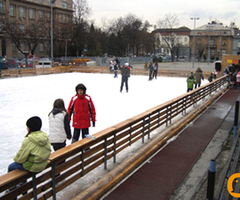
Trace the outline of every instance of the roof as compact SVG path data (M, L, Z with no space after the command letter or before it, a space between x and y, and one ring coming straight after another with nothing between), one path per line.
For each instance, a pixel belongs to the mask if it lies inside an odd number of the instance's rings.
M166 35L174 32L175 33L178 35L189 35L189 34L191 31L192 30L187 27L183 26L184 27L174 28L170 28L156 29L153 31L151 32L154 33L160 33Z

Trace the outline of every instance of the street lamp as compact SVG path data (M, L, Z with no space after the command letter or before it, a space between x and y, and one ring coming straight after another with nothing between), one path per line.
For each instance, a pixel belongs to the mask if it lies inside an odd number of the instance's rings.
M193 17L195 18L191 18L189 19L194 20L194 34L193 47L193 57L192 64L192 68L194 68L194 62L195 48L195 30L196 20L197 20L201 19L199 18Z
M52 4L54 4L56 0L51 0L51 60L53 64L53 11Z

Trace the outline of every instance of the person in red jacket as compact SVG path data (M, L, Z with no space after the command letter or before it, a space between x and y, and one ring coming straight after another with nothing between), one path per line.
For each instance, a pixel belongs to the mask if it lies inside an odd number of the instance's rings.
M92 100L90 96L86 94L86 89L85 85L81 84L78 84L75 89L77 94L71 98L68 108L69 121L70 119L71 121L71 115L73 114L72 126L74 127L73 137L72 139L72 143L78 141L80 134L80 130L82 130L82 138L85 138L89 133L89 128L91 125L91 120L92 122L92 126L95 127L96 116L95 107Z

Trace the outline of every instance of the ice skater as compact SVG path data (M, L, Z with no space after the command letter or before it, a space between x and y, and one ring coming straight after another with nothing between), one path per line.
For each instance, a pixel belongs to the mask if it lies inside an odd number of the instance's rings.
M128 91L128 79L130 76L130 71L129 67L130 69L129 63L125 63L123 67L120 67L122 77L120 89L120 92L122 92L123 86L125 83L126 91L127 93Z
M75 89L76 91L76 95L72 97L69 104L68 109L69 121L71 118L72 113L73 115L73 122L72 124L74 128L74 131L72 139L72 143L78 141L80 134L80 129L82 132L82 138L85 138L88 134L89 136L89 128L91 125L91 120L92 122L92 126L95 127L96 115L95 107L92 100L90 96L85 93L87 89L84 84L78 84Z

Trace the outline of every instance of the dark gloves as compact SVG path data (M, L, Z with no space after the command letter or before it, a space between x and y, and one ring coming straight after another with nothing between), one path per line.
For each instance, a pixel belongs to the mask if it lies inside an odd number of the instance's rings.
M95 122L92 122L92 126L95 127Z

